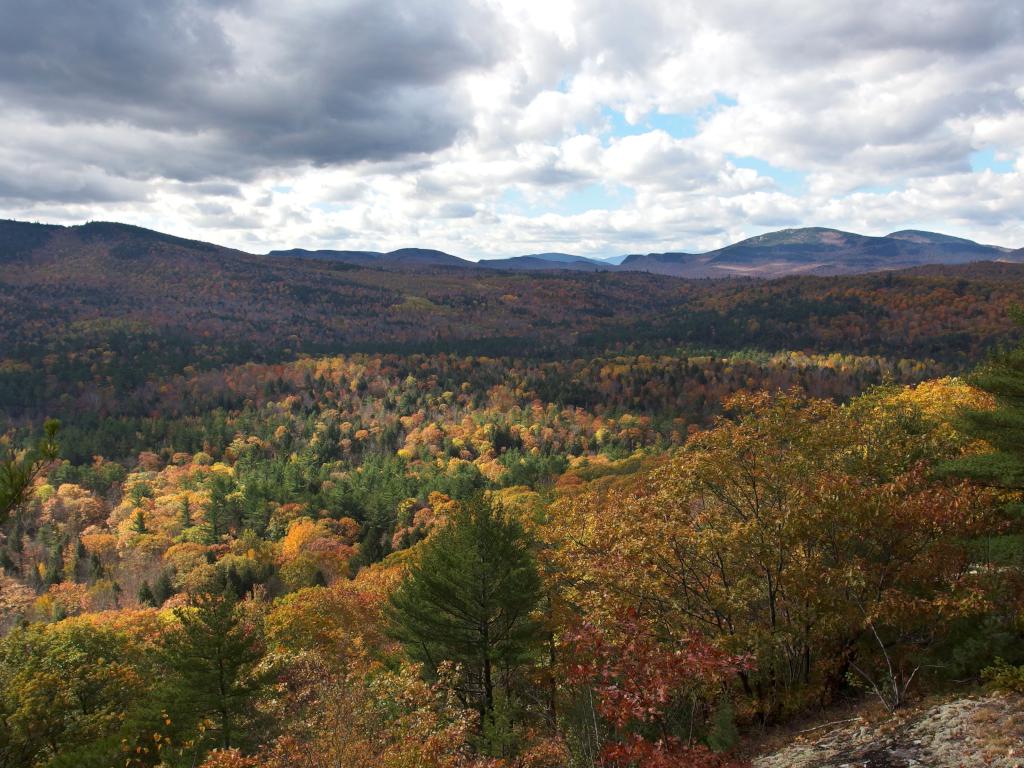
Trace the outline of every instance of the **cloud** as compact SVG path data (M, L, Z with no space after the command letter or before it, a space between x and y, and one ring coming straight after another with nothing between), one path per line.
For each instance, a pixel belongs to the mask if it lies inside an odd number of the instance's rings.
M35 122L57 128L53 133L84 137L86 145L68 158L125 167L122 173L194 181L213 177L250 178L256 170L299 164L323 166L432 152L450 145L472 119L463 106L458 80L464 73L486 66L501 47L497 21L481 6L440 1L354 0L340 3L247 1L142 3L120 0L70 4L53 0L30 3L6 0L0 3L0 102Z
M622 5L596 0L297 0L170 0L164 3L0 0L0 215L68 221L109 217L256 250L291 246L383 249L415 244L477 257L556 249L603 255L633 251L705 249L780 226L825 225L878 233L906 227L931 227L1006 245L1024 246L1024 22L1024 6L1014 0L937 0L924 9L914 0L868 0L843 6L791 0L646 0ZM970 156L989 151L1003 172L971 171Z

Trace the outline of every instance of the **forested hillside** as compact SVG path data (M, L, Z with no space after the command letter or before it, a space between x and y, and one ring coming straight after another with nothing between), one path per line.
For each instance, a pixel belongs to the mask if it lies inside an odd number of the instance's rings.
M691 281L641 273L508 273L429 266L365 267L319 260L255 256L128 226L100 223L65 229L7 221L0 230L0 403L6 415L36 417L129 407L137 391L186 370L209 370L246 362L284 363L304 354L437 352L499 356L528 349L530 358L557 360L614 351L657 354L678 349L725 354L733 351L833 353L938 362L950 373L966 370L1012 329L1006 309L1024 298L1024 266L994 263L924 268L903 272L831 278L795 277L772 281L741 279Z
M207 768L366 766L649 768L740 765L752 735L833 705L873 699L886 712L987 684L1020 689L1024 659L1019 440L1022 355L1011 309L1024 299L1024 267L982 264L850 277L691 281L634 273L511 273L431 266L356 266L319 259L254 256L117 225L68 230L6 229L0 292L0 387L4 459L0 469L0 764L7 766L203 766Z

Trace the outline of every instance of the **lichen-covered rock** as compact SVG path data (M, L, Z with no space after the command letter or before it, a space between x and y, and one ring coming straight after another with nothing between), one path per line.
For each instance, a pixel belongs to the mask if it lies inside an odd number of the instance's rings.
M975 765L990 768L1024 768L1024 698L1006 695L964 698L909 712L878 724L871 724L861 718L835 726L810 732L778 751L758 757L753 762L754 768L970 768Z

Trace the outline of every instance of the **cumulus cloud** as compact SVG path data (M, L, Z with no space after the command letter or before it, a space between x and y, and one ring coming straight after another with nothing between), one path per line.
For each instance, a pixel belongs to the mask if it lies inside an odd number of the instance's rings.
M926 226L1015 247L1024 243L1024 6L1014 0L869 0L844 6L788 0L643 0L623 5L591 0L301 0L170 0L165 3L0 0L0 215L60 221L114 218L256 250L292 246L390 249L407 245L438 247L475 258L554 249L600 254L667 249L696 251L780 226L821 225L878 233L909 226Z

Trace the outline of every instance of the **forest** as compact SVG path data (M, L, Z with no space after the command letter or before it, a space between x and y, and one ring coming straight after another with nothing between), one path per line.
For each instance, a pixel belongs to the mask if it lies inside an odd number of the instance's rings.
M925 696L1000 687L1024 692L1024 557L1020 515L1024 476L1024 354L1014 308L1024 296L1019 266L987 264L837 278L689 281L631 273L452 274L441 268L389 270L210 252L189 241L136 242L137 232L99 230L90 241L43 249L30 237L8 253L0 288L0 764L14 768L74 766L586 768L743 766L750 737L841 702L868 700L894 714Z
M873 356L940 366L944 373L962 374L1014 331L1007 309L1024 301L1024 265L992 262L840 277L793 277L768 281L748 279L685 280L637 272L580 274L572 272L505 273L469 268L362 267L310 259L261 257L119 224L93 223L53 234L43 225L0 221L0 417L13 418L17 424L83 413L146 412L138 398L178 377L250 363L285 364L300 358L347 354L438 354L498 357L523 349L535 360L560 361L611 354L711 353L723 356L742 351Z

